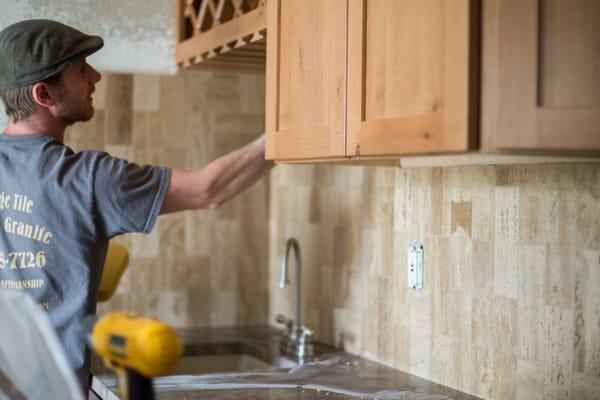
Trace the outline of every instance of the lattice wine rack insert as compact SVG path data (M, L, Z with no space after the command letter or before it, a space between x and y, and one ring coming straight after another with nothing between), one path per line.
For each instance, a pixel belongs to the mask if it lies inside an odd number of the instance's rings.
M177 14L178 20L178 41L176 47L176 61L178 66L184 68L200 63L215 66L233 66L247 68L263 69L265 64L266 42L265 38L266 30L266 0L177 0L178 6Z

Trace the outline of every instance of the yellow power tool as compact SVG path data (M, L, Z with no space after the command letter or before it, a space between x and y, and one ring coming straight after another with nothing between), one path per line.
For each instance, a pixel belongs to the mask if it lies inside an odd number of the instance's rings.
M88 344L103 360L106 366L116 371L119 382L119 390L122 400L154 400L154 392L151 378L170 374L175 368L181 356L183 347L180 337L174 329L158 320L124 312L111 312L97 320L93 319L84 320L84 331L88 333Z
M108 300L112 297L116 290L119 282L129 262L129 254L127 248L119 244L113 243L109 243L105 260L98 292L98 302L104 302Z

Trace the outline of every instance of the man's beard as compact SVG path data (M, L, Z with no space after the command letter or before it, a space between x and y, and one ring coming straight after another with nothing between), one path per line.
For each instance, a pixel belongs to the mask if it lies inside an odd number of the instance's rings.
M94 108L90 102L86 101L78 101L69 96L63 88L59 93L59 102L57 116L60 119L67 125L71 125L77 122L83 122L88 121L94 116Z
M76 122L82 122L89 121L93 117L94 113L94 109L92 105L86 102L85 103L81 102L74 101L71 99L63 99L60 104L58 111L57 117L68 125L72 125Z

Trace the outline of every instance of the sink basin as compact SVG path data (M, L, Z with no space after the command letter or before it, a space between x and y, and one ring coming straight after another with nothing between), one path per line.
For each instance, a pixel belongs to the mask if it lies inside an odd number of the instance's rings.
M185 356L181 358L176 369L171 375L204 374L222 372L251 371L264 370L272 370L278 368L248 354L224 354L220 355L201 355Z
M262 354L253 347L240 342L231 342L206 345L196 345L186 346L183 357L180 360L176 369L171 375L189 375L219 373L235 372L264 371L286 369L296 367L297 363L287 358L277 355Z

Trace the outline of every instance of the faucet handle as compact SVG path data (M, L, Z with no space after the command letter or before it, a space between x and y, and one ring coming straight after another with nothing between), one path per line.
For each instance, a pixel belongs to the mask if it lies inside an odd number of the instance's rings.
M285 324L289 330L293 325L293 320L284 316L283 314L278 314L275 319L277 323Z
M313 334L313 331L305 326L301 326L299 330L299 336L296 343L297 346L296 351L298 358L303 360L308 357L308 358L313 357L314 351L312 343L311 338Z
M300 340L307 342L309 342L314 332L312 330L305 326L302 326L300 329Z

